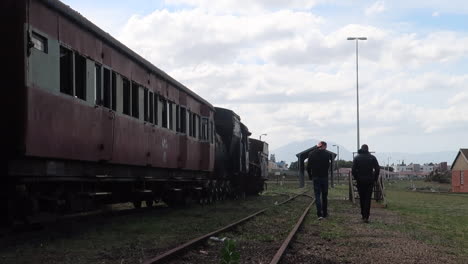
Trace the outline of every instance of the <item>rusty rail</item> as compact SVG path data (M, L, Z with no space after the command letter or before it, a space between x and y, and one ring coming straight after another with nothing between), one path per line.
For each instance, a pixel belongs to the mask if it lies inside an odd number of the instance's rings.
M316 200L314 198L312 201L305 210L304 212L294 227L277 252L270 263L271 264L278 264L281 259L285 251L292 239L295 235L302 224L305 217Z
M189 241L183 244L165 252L162 254L146 261L142 264L152 264L157 263L160 261L168 259L199 243L212 236L232 228L264 212L270 208L270 206L246 217L242 219L217 230L196 238ZM305 193L298 194L276 205L281 205L290 201L304 194Z

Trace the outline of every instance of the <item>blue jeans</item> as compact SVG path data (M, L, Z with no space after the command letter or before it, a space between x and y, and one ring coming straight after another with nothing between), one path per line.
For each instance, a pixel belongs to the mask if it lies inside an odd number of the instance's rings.
M328 184L328 178L316 178L318 179L313 179L314 192L315 196L315 200L317 211L317 216L320 217L327 217L328 215L327 208Z

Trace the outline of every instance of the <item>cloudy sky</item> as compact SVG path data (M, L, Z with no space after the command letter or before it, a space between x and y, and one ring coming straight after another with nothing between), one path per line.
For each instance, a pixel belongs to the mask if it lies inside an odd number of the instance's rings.
M356 150L356 43L345 39L352 36L366 36L368 40L359 42L359 86L361 143L368 143L376 152L412 152L455 151L468 145L468 3L464 0L389 0L385 1L305 0L146 0L121 1L66 0L67 4L129 47L215 105L232 109L237 112L256 138L264 132L272 150L292 142L313 138L336 142L350 150Z

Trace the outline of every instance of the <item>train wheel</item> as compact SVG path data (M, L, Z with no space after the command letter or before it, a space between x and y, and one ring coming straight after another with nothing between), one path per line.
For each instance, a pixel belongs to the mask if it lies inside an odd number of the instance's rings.
M133 204L134 208L141 208L142 202L141 200L135 200L137 201L133 201Z

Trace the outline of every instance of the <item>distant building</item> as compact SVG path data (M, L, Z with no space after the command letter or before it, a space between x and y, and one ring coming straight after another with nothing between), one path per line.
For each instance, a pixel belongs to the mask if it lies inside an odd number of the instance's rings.
M468 192L468 182L466 182L466 178L468 178L464 176L468 175L468 149L460 149L455 159L452 164L451 168L452 172L452 192Z

